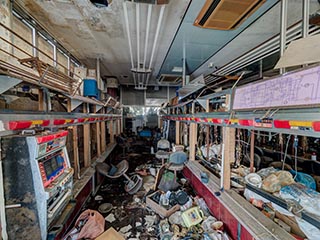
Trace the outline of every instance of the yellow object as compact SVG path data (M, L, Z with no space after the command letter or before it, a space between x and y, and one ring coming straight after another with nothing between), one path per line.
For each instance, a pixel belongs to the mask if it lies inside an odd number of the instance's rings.
M203 214L199 207L193 207L187 210L182 213L182 218L185 224L188 228L191 226L197 225L199 223L203 220Z

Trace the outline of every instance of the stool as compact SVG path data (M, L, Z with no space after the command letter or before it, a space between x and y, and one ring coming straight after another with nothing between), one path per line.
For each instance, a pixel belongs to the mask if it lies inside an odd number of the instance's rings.
M114 179L119 178L123 175L128 181L125 186L125 191L129 193L129 194L133 194L137 192L141 187L143 183L143 182L142 178L138 175L136 174L132 176L131 177L127 176L126 171L128 170L129 166L128 162L127 160L123 160L115 166L110 167L108 164L104 163L98 163L96 166L96 170L101 174L109 178Z

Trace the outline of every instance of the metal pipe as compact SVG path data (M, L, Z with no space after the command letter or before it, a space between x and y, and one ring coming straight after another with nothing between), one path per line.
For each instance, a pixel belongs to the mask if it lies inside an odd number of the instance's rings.
M308 37L309 29L309 12L310 4L310 0L303 0L303 13L302 20L303 24L301 25L303 25L302 36L304 38Z
M32 38L33 52L33 56L36 57L37 57L37 40L36 36L37 38L37 33L35 28L33 26L32 28Z
M283 55L285 50L286 45L286 41L287 23L287 12L288 4L287 0L281 0L281 8L280 31L280 59ZM280 68L280 74L282 74L285 72L285 68Z
M70 76L71 69L69 68L71 67L70 56L67 56L67 66L68 76Z
M123 6L125 19L126 30L128 38L129 50L131 63L131 67L133 70L134 66L133 55L131 41L130 31L129 26L128 15L126 2L123 2ZM134 73L133 72L134 83L136 86L136 81Z
M101 84L100 73L100 60L98 56L96 63L96 78L97 84L99 89L101 89L101 85L103 84Z
M154 5L150 4L149 3L148 8L147 22L146 29L145 45L144 52L144 58L143 65L144 71L146 67L145 64L146 66L146 61L148 46L149 32L150 28L150 24L152 12L152 6Z
M137 71L139 71L140 67L140 4L138 3L136 3L136 27L137 43Z
M186 53L185 42L185 38L184 36L183 45L183 67L182 71L183 69L182 74L182 86L185 86L186 84Z
M166 5L162 5L161 7L160 14L158 20L156 32L155 37L151 54L150 62L149 63L148 70L150 70L150 74L148 74L146 82L146 87L148 84L149 78L152 73L151 68L152 63L154 55L154 54L156 47L159 34L161 25L164 12L165 6Z
M279 41L280 37L281 36L277 35L276 36L270 39L263 43L259 46L252 50L244 54L238 58L233 61L230 62L216 71L215 71L212 73L219 74L225 74L224 70L225 71L231 68L233 68L242 61L247 61L247 59L251 59L254 54L258 52L265 51L263 50L267 47L270 47L271 44L275 44L280 45L276 42ZM301 27L301 23L298 24L293 26L289 29L288 28L288 33L297 34Z
M53 50L53 66L56 67L57 67L57 48L55 44L53 43L52 42Z
M277 35L277 36L264 43L252 51L249 52L243 55L237 59L231 62L230 62L223 67L213 73L222 75L231 73L237 69L242 68L248 65L248 62L252 63L252 59L257 59L257 55L258 56L262 58L267 57L263 54L267 54L268 57L271 54L267 53L266 49L270 49L271 45L272 46L271 50L278 49L277 52L279 49L279 35ZM287 43L291 42L292 41L301 37L301 24L297 25L296 25L287 31ZM314 35L318 33L320 29L320 28L316 26L312 26L309 30L309 35ZM218 78L212 77L211 76L210 80L206 79L207 83L209 83L213 82L213 81Z

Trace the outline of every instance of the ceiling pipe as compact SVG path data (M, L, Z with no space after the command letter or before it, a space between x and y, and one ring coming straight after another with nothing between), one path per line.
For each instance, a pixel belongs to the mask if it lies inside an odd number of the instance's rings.
M123 6L125 19L126 30L128 38L129 50L130 54L131 66L132 70L134 68L133 53L132 49L131 40L130 32L129 27L128 15L126 2L123 2ZM133 73L134 83L136 85L135 73L134 75Z
M144 52L144 56L143 67L145 70L146 66L146 61L148 46L149 32L150 28L150 24L152 12L152 5L150 4L149 3L148 8L147 22L146 29L145 45Z
M241 65L246 63L251 59L256 58L257 55L264 57L266 57L261 54L263 51L264 53L266 48L270 47L271 44L274 48L274 46L278 46L274 49L279 49L279 40L280 36L278 35L270 39L253 50L244 54L242 56L231 62L230 62L221 68L216 71L212 72L215 74L221 74L219 75L228 74L233 72L236 70L244 67L245 66ZM289 29L287 31L288 38L287 41L288 43L292 41L294 36L299 35L297 38L301 37L301 23L300 23L293 26ZM312 35L316 34L320 28L316 26L311 26L309 30L309 34ZM212 77L212 76L206 78L207 83L209 83L219 78Z
M302 36L304 38L308 37L309 23L309 12L310 4L310 0L303 0L303 14L302 19L303 23L302 24L303 27Z
M139 71L140 67L140 3L136 3L136 27L137 43L137 71Z
M279 44L275 45L277 46L273 46L270 50L268 47L267 51L262 51L257 55L251 56L244 60L244 63L240 63L237 65L241 64L245 64L239 67L235 66L234 68L227 71L224 71L220 74L229 74L233 72L249 65L259 60L272 55L273 54L277 52L279 52ZM298 35L291 34L290 39L288 36L287 42L289 42L300 38L301 37L301 33ZM319 34L320 32L320 28L318 28L318 29L308 34L312 35ZM213 79L206 83L210 83L214 81L216 79Z
M154 54L156 47L159 34L161 25L164 12L165 6L166 5L162 5L161 8L157 26L155 37L152 50L151 55L151 56L148 69L149 70L151 71L151 67L154 55ZM147 86L149 78L152 73L150 71L150 74L148 74L146 82L146 86Z
M288 1L286 0L281 0L281 7L280 32L280 59L284 54L284 53L286 46L286 41L287 23L287 19ZM285 68L280 68L280 74L282 74L285 72Z
M298 39L302 37L301 33L300 31L299 35L295 35L293 34L290 36L288 36L287 43L288 44L290 42ZM260 57L261 57L261 59L271 55L264 56L265 52L267 52L268 51L264 51L259 54L259 55L253 57L256 59ZM271 50L275 50L274 53L279 51L279 47L278 43L276 47L275 45ZM316 30L309 34L311 35L314 35L320 33L320 29L318 29ZM234 69L231 69L225 74L234 72ZM246 61L245 63L246 64L241 66L242 68L249 65ZM245 61L252 60L253 58L252 56ZM253 61L249 62L251 64L252 62Z

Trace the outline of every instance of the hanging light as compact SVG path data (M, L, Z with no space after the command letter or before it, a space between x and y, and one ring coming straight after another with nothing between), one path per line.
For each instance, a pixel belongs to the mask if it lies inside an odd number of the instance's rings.
M131 65L131 70L133 77L134 81L135 89L139 90L143 90L147 88L150 77L152 74L152 67L154 55L156 48L160 30L163 16L165 7L165 5L161 5L158 21L156 27L156 32L153 40L153 44L152 49L149 60L149 65L147 65L148 52L149 34L151 28L156 26L151 26L151 22L152 12L156 12L157 10L152 4L148 4L147 12L147 16L145 36L145 44L143 50L143 61L141 61L140 40L140 36L142 36L142 32L140 29L140 2L134 3L136 12L136 17L135 21L129 21L136 23L137 34L136 41L136 49L137 53L136 56L136 60L134 60L133 53L131 33L130 30L128 13L127 6L127 2L124 2L123 5L127 36L128 36L128 42L130 55Z

